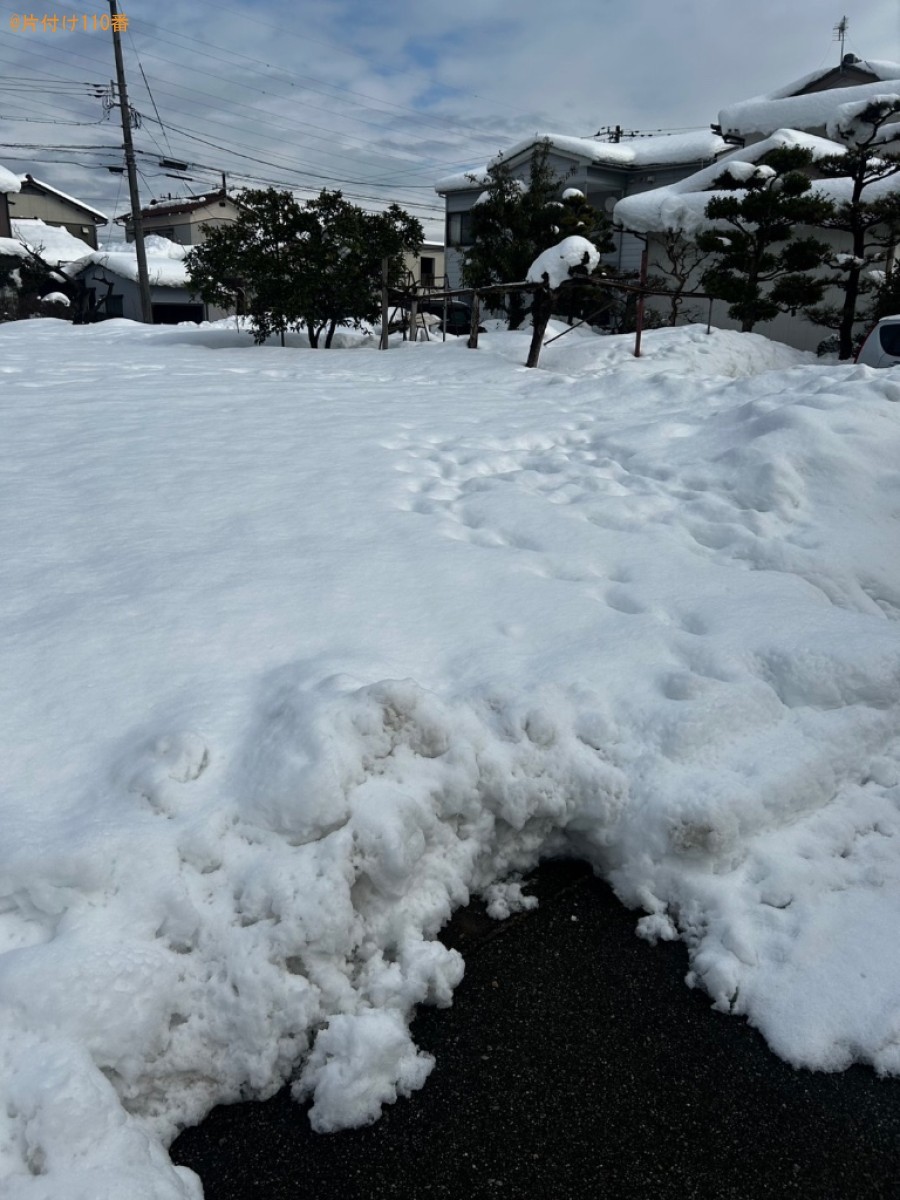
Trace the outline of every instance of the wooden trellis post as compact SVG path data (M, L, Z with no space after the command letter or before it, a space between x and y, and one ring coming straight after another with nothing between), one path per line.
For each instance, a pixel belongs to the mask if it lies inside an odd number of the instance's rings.
M473 296L472 313L469 338L467 342L468 348L473 349L478 348L478 336L480 313L480 298L477 292L473 292Z

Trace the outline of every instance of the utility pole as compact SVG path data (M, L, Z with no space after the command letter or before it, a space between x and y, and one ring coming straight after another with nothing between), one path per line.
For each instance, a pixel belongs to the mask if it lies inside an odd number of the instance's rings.
M153 319L141 209L131 128L131 116L127 96L123 57L117 20L113 19L111 24L124 143L124 153L129 186L133 229L137 261L143 323L152 323ZM116 0L109 0L111 19L118 16Z

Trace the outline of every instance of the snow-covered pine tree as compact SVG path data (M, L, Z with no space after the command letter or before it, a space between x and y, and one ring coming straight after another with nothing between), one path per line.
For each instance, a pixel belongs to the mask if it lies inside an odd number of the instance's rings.
M820 301L826 281L809 273L824 263L829 246L811 235L796 237L796 226L822 225L830 210L829 202L813 194L806 171L812 162L811 152L799 147L780 147L770 152L759 164L732 162L713 186L735 194L712 197L704 214L717 228L701 231L696 240L699 249L714 256L714 262L701 276L702 285L711 295L729 302L728 315L741 322L741 331L750 332L757 323L770 321L780 312L795 311Z

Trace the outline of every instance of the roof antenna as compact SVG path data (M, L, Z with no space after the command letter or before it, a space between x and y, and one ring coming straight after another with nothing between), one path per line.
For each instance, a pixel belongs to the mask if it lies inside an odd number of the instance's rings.
M840 41L840 64L843 65L844 55L845 40L849 25L848 19L845 14L840 21L833 28L834 36L833 40Z

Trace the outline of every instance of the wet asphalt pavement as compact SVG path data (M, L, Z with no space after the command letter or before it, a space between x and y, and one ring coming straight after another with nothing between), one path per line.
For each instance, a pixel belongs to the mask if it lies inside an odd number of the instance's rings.
M329 1135L312 1134L303 1107L292 1104L286 1090L269 1102L217 1108L200 1127L185 1131L172 1147L173 1159L199 1172L207 1200L490 1200L618 1198L731 1200L774 1197L900 1198L900 1080L883 1080L861 1066L835 1076L792 1070L769 1052L761 1038L743 1021L711 1011L708 997L685 986L686 952L679 943L648 944L634 936L635 919L580 863L545 863L528 890L542 898L538 909L497 924L476 905L457 914L444 936L466 959L466 975L449 1010L422 1009L413 1027L414 1038L438 1060L423 1090L394 1105L371 1127Z

